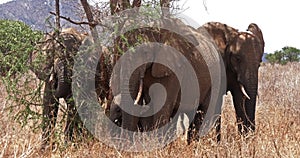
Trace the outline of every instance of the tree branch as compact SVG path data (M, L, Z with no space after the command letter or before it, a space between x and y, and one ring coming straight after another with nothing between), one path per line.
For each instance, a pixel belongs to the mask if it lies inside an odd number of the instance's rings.
M56 29L59 30L60 30L61 27L60 22L60 6L59 2L60 4L59 0L56 0L55 4L56 14Z
M141 5L141 0L133 0L132 7L132 8L136 7L140 7Z
M96 22L91 22L93 23L82 21L75 21L73 20L69 17L62 16L60 15L59 17L73 24L78 25L90 25L95 26L99 24ZM48 12L51 14L56 16L56 13L52 12Z
M89 3L88 4L87 0L80 0L86 15L86 17L89 23L91 24L95 22L92 11L91 10ZM96 29L96 25L89 25L90 27L91 34L93 38L94 42L98 41L99 37L98 38L98 33Z

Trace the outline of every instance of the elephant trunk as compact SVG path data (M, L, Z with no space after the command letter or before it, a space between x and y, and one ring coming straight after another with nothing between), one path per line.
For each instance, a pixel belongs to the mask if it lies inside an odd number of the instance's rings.
M127 111L122 110L122 115L121 113L122 118L122 122L121 126L123 130L124 129L131 131L137 131L138 127L138 123L139 119L138 117L126 112ZM120 106L124 108L126 106L128 107L125 109L129 109L129 111L130 113L132 109L133 111L133 103L131 99L129 99L130 95L131 94L122 93L121 91L121 101Z
M252 130L255 130L255 120L256 102L258 84L257 77L256 75L256 80L254 76L254 80L252 77L252 81L245 85L245 90L248 95L249 98L246 98L245 101L244 108L246 115L245 120L243 120L243 122L244 126L248 128Z
M67 96L71 94L71 73L64 61L57 59L54 64L54 71L57 75L58 80L57 87L55 92L55 96L58 98L64 98L69 97Z
M137 96L134 102L134 105L138 105L138 104L140 101L142 95L143 89L143 78L140 79L139 87L138 91Z
M137 95L140 76L138 71L134 71L131 75L129 67L131 66L129 60L125 60L123 64L122 65L120 73L120 83L121 101L120 105L121 107L127 109L130 113L130 111L134 110L134 103L132 98L136 98ZM128 130L133 131L137 131L138 119L138 117L132 115L123 110L122 111L122 128Z

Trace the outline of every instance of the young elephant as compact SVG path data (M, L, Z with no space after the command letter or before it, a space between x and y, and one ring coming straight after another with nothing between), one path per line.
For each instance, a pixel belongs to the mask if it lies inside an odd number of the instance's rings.
M252 23L249 25L248 30L250 32L240 32L236 29L224 24L217 22L210 22L203 25L204 27L213 38L219 49L220 54L221 54L226 67L227 85L227 91L230 91L233 97L233 100L236 113L236 117L238 122L242 122L242 124L238 123L238 128L241 133L246 133L250 130L255 130L255 112L258 83L258 71L262 57L264 49L264 41L262 33L260 29L256 24Z

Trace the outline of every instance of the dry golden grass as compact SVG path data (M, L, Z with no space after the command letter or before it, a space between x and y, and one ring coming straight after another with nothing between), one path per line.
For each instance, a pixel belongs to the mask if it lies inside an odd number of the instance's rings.
M257 129L255 133L251 133L246 137L239 136L236 126L234 110L230 96L227 96L223 109L222 118L222 139L219 144L214 141L213 132L197 142L188 146L184 139L179 139L162 149L156 150L150 152L130 153L123 152L107 146L95 140L82 142L68 147L60 146L54 151L48 151L42 152L39 150L40 144L40 131L34 133L27 127L21 128L19 124L12 120L9 116L13 115L15 112L9 113L5 109L4 105L9 106L5 101L5 94L2 93L0 100L0 157L138 157L227 157L300 157L300 63L294 63L283 66L279 65L265 65L260 68L259 85L259 96L256 115ZM2 92L4 92L4 87L0 86Z

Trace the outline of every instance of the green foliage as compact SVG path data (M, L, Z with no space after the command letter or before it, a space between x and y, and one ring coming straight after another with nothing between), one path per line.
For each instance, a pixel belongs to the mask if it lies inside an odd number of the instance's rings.
M28 60L29 53L33 51L34 47L34 45L42 36L41 32L31 30L31 28L23 23L18 21L4 20L0 20L0 62L1 74L6 74L9 76L18 72L22 73L27 70L25 66L24 66Z
M273 63L285 64L289 62L299 62L300 60L300 50L294 47L290 47L286 46L287 47L283 47L282 50L278 50L273 53L275 54L268 54L266 57L266 58L270 63L275 64Z
M37 31L33 31L30 27L21 22L17 21L5 20L0 20L0 63L2 84L5 86L7 94L6 99L7 99L8 109L12 112L12 116L23 126L27 124L31 119L39 120L35 118L40 116L38 112L38 107L41 103L41 88L43 83L38 80L29 70L29 66L28 62L29 58L29 54L35 49L35 45L40 38L42 37L42 33Z

